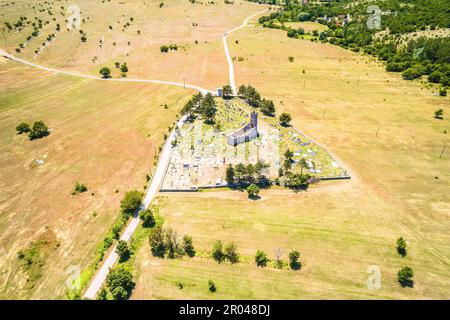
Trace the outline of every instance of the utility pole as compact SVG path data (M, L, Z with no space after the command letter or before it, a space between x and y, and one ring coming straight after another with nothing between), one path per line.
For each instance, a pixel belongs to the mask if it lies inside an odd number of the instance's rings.
M379 133L380 126L378 125L376 133L376 137L378 137L378 133Z
M185 90L186 88L185 77L183 77L183 84Z
M439 158L441 159L444 152L447 146L448 145L445 145L442 150Z
M327 110L326 108L323 114L323 118L322 119L324 120Z

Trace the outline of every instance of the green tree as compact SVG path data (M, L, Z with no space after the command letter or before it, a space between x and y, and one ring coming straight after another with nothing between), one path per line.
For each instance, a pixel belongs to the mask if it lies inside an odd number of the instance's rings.
M43 121L36 121L33 125L33 126L29 133L29 139L32 140L39 139L49 135L48 127L47 127Z
M126 193L120 204L121 209L124 217L127 218L134 215L136 212L141 206L142 205L143 193L139 191L135 190L131 190Z
M307 175L294 173L290 173L286 175L285 185L289 188L293 189L297 191L303 188L305 189L308 187L309 183L309 176Z
M160 47L160 51L163 53L167 53L169 51L169 47L166 45L164 45Z
M106 79L109 78L110 78L111 71L110 70L108 67L102 67L99 72L102 76L102 77Z
M261 112L266 115L268 116L272 116L275 112L275 106L273 102L274 101L264 99L261 101L260 108Z
M153 227L155 224L155 219L153 214L152 209L148 208L139 212L139 217L143 222L143 226L146 227Z
M406 256L407 252L407 244L405 240L401 237L399 238L398 238L396 243L397 245L397 250L398 254L402 256L402 257Z
M247 187L248 198L254 198L258 196L260 192L260 188L256 185L254 184L252 184Z
M288 126L291 120L291 118L290 114L283 112L279 117L279 118L281 125L286 126Z
M410 267L406 266L399 270L397 275L398 279L398 281L402 287L413 287L414 281L413 282L414 273L412 269Z
M157 257L164 258L166 250L165 239L164 231L163 231L162 227L159 226L154 228L150 234L149 238L149 242L152 254Z
M203 99L200 104L200 112L203 117L204 117L206 122L209 123L214 123L214 118L216 111L216 104L213 97L210 93L207 93Z
M223 254L225 259L226 259L233 264L239 262L239 256L237 252L237 246L234 242L230 242L224 247Z
M221 263L223 260L224 259L223 246L222 242L219 240L218 240L213 243L213 247L211 253L212 258L218 262L219 263Z
M88 189L85 185L78 182L76 182L74 188L73 192L72 190L72 195L77 195L75 194L86 192Z
M266 253L260 250L259 249L256 253L255 258L255 262L258 267L264 267L266 266L269 259L267 257Z
M230 164L229 164L226 169L226 180L228 184L233 184L235 181L235 174L233 166Z
M108 288L112 294L115 299L126 299L129 295L134 286L131 272L127 270L124 266L119 265L111 270L108 275L106 279L106 284ZM123 291L116 288L122 288L127 293L125 297L123 295Z
M30 128L29 124L25 123L26 122L21 122L20 124L16 126L16 130L18 134L26 133L30 132Z
M127 241L121 240L119 240L116 247L116 253L118 254L120 261L124 261L128 259L130 255L130 250Z
M297 251L292 251L289 253L289 257L290 265L291 269L295 270L299 270L301 267L301 263L298 261L300 257L300 253Z
M245 85L241 85L240 87L239 85L238 91L238 95L241 96L246 96L246 91L247 89Z
M192 237L188 235L185 235L183 238L183 249L186 254L190 257L194 257L196 253L195 249L194 249Z
M233 95L233 93L232 89L230 85L227 85L223 86L222 90L222 94L224 98L229 97Z
M123 63L120 68L121 72L125 73L128 72L128 67L126 63Z

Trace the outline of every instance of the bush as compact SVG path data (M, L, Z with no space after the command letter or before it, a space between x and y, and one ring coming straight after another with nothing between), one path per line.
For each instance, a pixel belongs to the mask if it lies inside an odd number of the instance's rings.
M121 209L124 217L127 218L135 214L137 210L141 207L142 203L143 196L144 196L142 192L135 190L131 190L126 193L120 204Z
M185 235L183 238L183 249L185 253L186 254L190 257L194 257L196 253L193 244L192 237L188 236L190 235Z
M85 186L85 185L78 182L76 182L74 188L73 193L72 191L72 195L74 195L85 192L89 189Z
M397 245L397 250L398 254L402 256L402 257L406 256L407 252L406 247L407 249L407 245L405 240L401 237L399 238L398 238L396 243Z
M439 95L444 97L447 96L447 89L443 87L441 89L440 87L439 94Z
M216 292L217 289L213 281L212 280L208 280L208 287L209 291L213 293Z
M151 209L147 209L139 212L139 217L143 222L143 226L146 227L153 227L155 224L155 219Z
M265 253L262 251L258 250L256 253L255 258L255 262L258 267L264 267L266 266L269 259L267 257L266 253Z
M120 261L124 261L128 259L130 255L130 250L127 242L123 240L119 240L116 247L116 252L119 256Z
M24 122L23 122L18 125L17 124L16 130L18 134L26 133L30 132L30 128L29 124L28 124Z
M225 258L226 259L233 264L239 262L239 256L237 253L237 245L233 242L231 242L227 244L224 249L223 255Z
M286 113L283 112L280 116L279 118L281 125L285 126L289 125L290 121L291 121L291 117L290 114Z
M438 119L443 119L444 110L443 109L439 109L435 111L434 117Z
M297 251L292 251L289 253L289 257L290 265L291 269L295 270L299 270L301 268L301 264L298 260L300 256L300 253Z
M49 135L48 127L45 125L43 121L36 121L33 125L32 129L30 130L29 135L30 140L39 139Z
M414 274L412 269L410 267L406 266L399 270L397 275L398 277L398 281L402 287L413 287L414 281L413 283L413 278Z
M109 68L108 67L105 67L101 68L99 72L102 76L102 77L106 79L106 78L110 78L110 74L111 72Z
M169 51L169 47L166 45L164 45L160 47L160 51L163 53L167 53Z
M213 247L211 253L212 258L218 262L219 263L221 263L222 262L224 258L223 247L222 242L219 240L218 240L213 243Z
M112 294L113 298L117 300L123 300L127 298L131 292L134 286L134 284L132 280L132 276L131 272L126 269L122 266L117 266L111 270L106 279L106 283L107 287Z
M254 184L252 184L247 187L248 198L254 198L258 196L260 192L260 188L256 185Z
M164 233L163 229L159 226L155 228L154 228L151 233L149 238L149 242L152 254L157 257L164 258L164 257L166 250L166 246L164 240Z
M413 80L418 78L421 77L421 74L418 69L414 68L407 68L402 74L403 79L408 80Z

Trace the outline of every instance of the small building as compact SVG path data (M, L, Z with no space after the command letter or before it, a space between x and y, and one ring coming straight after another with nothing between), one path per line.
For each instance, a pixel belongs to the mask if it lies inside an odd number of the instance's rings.
M217 88L217 95L218 97L222 97L223 95L223 88Z
M258 114L256 111L252 111L250 117L250 123L246 124L241 128L234 132L227 135L227 142L229 145L236 146L239 144L250 141L250 140L255 139L258 135Z

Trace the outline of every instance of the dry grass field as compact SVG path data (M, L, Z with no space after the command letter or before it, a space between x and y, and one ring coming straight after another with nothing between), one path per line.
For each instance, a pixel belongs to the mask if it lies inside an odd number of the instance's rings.
M142 190L146 183L146 175L151 173L154 156L177 112L194 91L177 88L145 84L111 83L54 75L2 60L0 64L0 125L2 129L0 133L0 250L0 298L64 298L64 282L67 276L66 269L71 265L79 265L83 269L92 261L97 246L118 214L119 202L127 190L134 188ZM52 238L42 249L44 253L42 277L31 283L26 282L28 275L20 271L17 251L30 247L30 242ZM50 136L31 142L26 135L16 135L15 126L22 121L32 123L37 120L43 120L52 130ZM70 195L77 180L88 187L88 192L74 196ZM38 164L35 160L43 160L44 164Z
M200 2L193 4L186 0L173 0L163 1L164 6L160 7L161 1L113 0L104 2L100 1L81 0L74 3L81 11L82 22L79 30L67 30L65 19L71 15L66 13L68 5L56 2L52 5L18 0L16 4L5 8L0 16L0 23L9 22L15 22L20 15L25 16L33 22L35 15L44 22L42 32L36 37L32 38L17 56L26 60L52 67L98 75L98 70L105 65L114 70L114 62L127 63L129 71L127 76L134 78L156 79L196 84L211 89L227 83L227 67L221 39L225 31L241 24L246 17L262 9L259 5L241 0L236 1L232 4ZM0 38L0 47L12 54L20 43L24 43L33 30L31 25L27 25L21 32L1 30L5 36ZM175 44L179 47L166 53L161 53L160 46ZM55 38L46 47L42 46L49 34L55 34ZM81 42L80 30L86 34L87 42ZM35 52L38 47L44 48L36 57ZM61 30L56 33L56 24L60 24ZM112 75L120 78L120 71ZM40 8L46 8L45 12L39 12ZM51 17L47 11L53 12Z
M438 96L418 82L412 83L401 79L400 75L386 73L381 65L367 58L333 46L286 38L285 32L257 27L252 25L230 36L231 53L244 59L235 64L238 84L252 84L266 97L275 101L278 113L285 111L293 115L293 124L326 146L353 170L353 181L322 183L298 194L277 190L266 190L259 201L252 201L238 191L210 192L180 195L162 195L161 208L167 224L176 229L180 235L190 233L200 253L200 257L189 260L163 260L152 257L148 246L142 249L137 265L137 284L133 298L266 298L307 299L311 298L448 299L450 286L450 240L448 232L450 225L450 152L449 148L450 108L449 99ZM303 267L299 272L257 268L252 260L257 249L263 249L273 258L276 247L283 250L285 261L290 250L300 250ZM204 256L215 239L236 242L243 261L236 265L219 265ZM415 288L402 288L396 281L397 271L406 264L415 271ZM381 290L367 290L367 268L372 264L381 268ZM408 241L408 255L403 258L396 253L395 242L400 235ZM212 295L207 288L208 279L214 280L218 290ZM446 115L443 120L434 119L434 111L443 108ZM440 153L446 144L447 148L440 159ZM288 56L294 57L294 62L289 62ZM181 281L183 289L177 287Z

